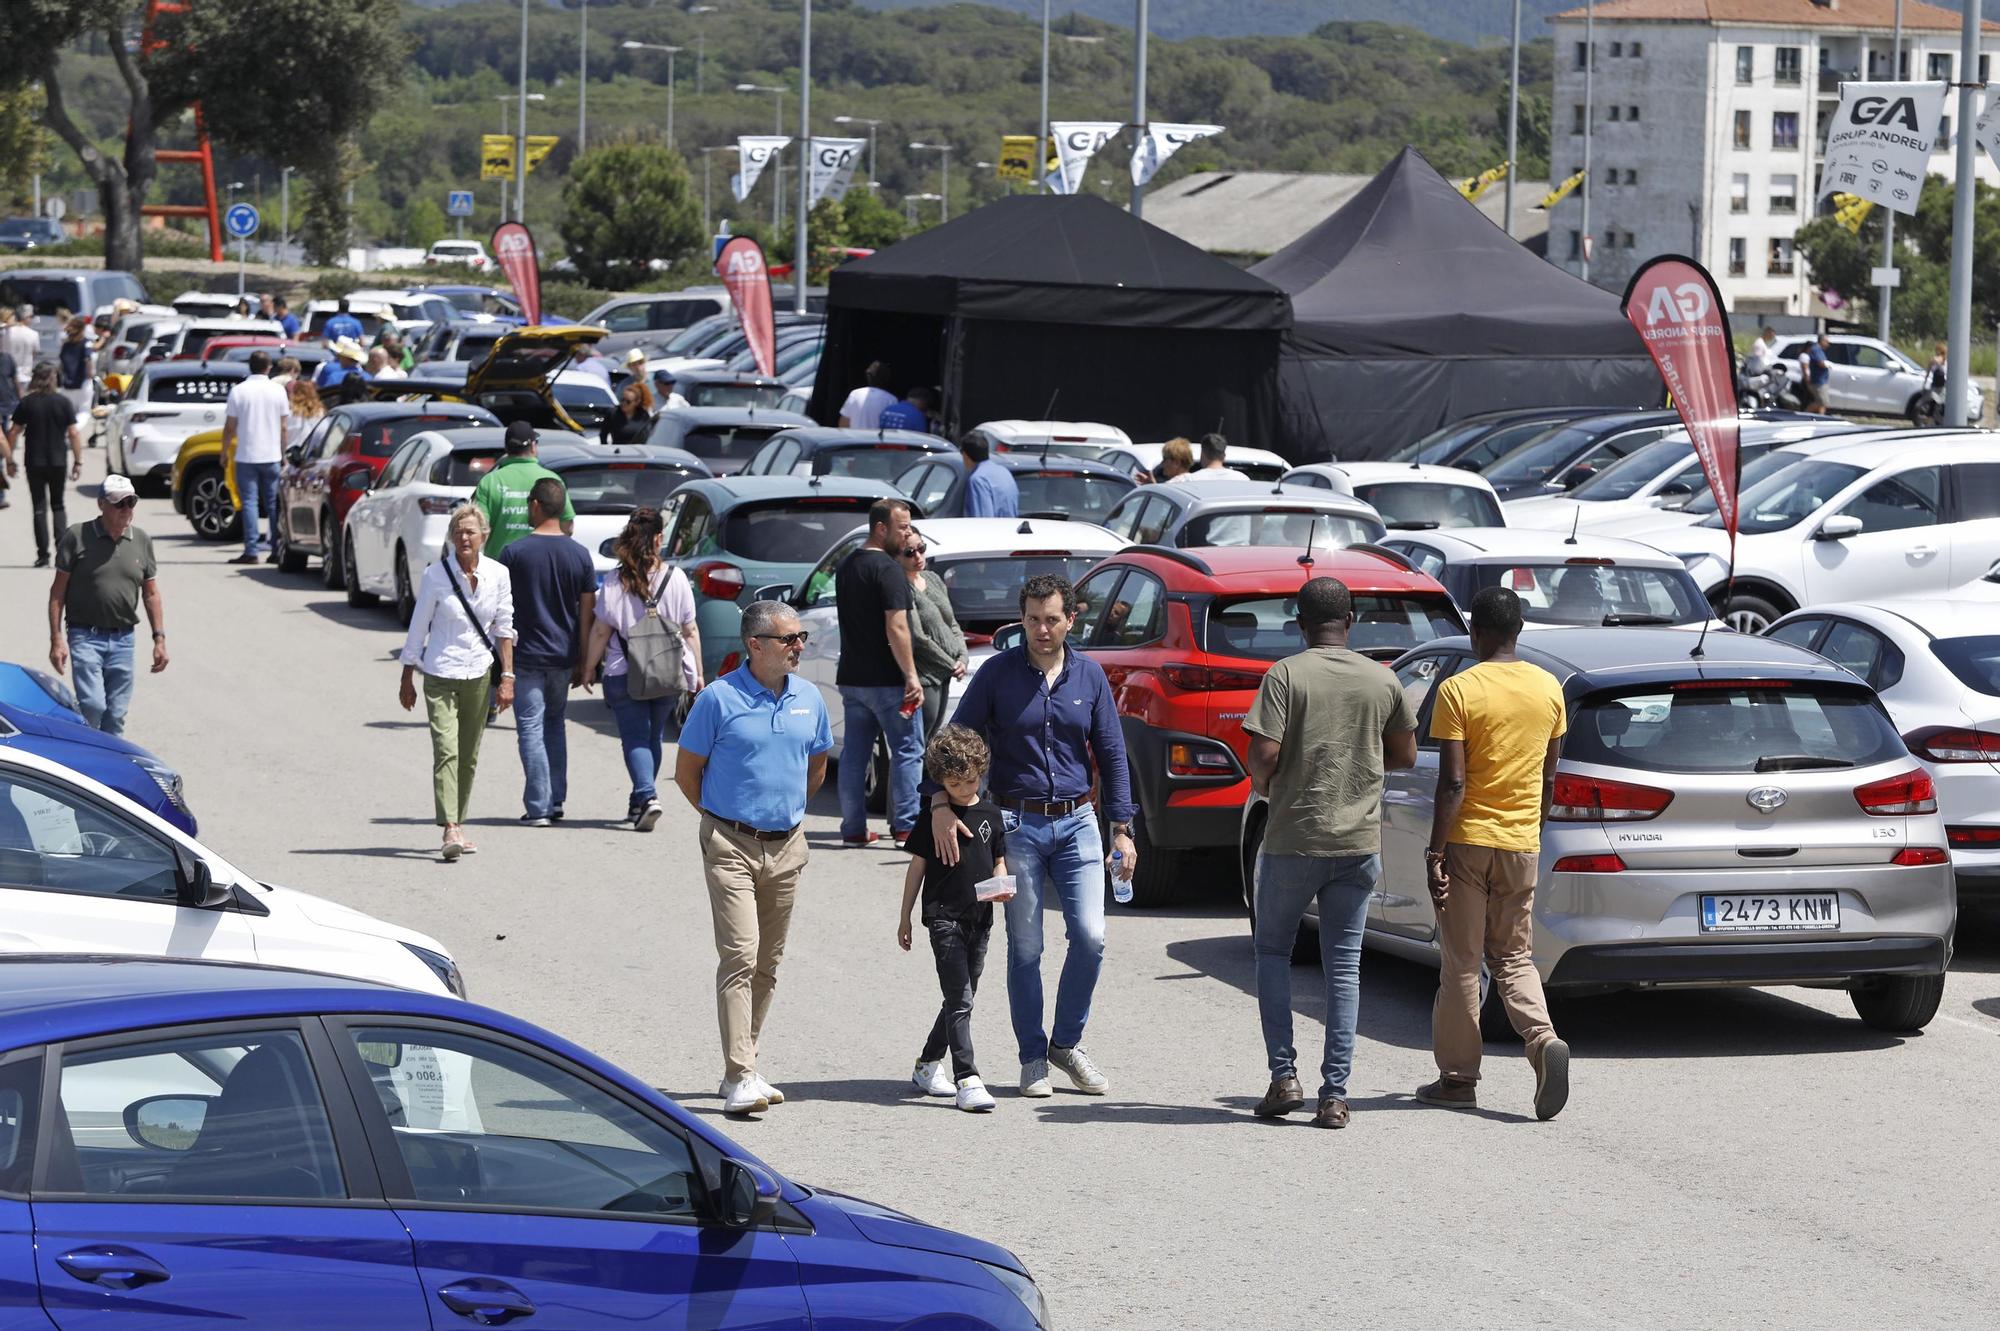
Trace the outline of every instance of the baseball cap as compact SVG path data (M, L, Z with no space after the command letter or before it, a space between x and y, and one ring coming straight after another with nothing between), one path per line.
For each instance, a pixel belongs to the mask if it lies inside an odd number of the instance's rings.
M506 451L511 454L524 452L537 442L537 433L531 424L522 420L516 420L507 425L504 437Z
M662 383L676 383L676 377L670 369L663 367L654 371L652 376L655 382Z
M130 479L122 475L110 474L103 480L101 487L101 496L105 501L114 502L136 496L136 491Z

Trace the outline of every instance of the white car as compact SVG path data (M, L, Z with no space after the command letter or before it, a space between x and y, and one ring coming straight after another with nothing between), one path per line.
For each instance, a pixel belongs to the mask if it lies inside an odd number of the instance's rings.
M247 318L219 318L204 316L182 321L165 340L154 343L162 360L200 360L203 349L210 340L226 337L259 336L283 339L283 326L274 320Z
M1042 452L1099 460L1107 448L1125 449L1133 446L1129 436L1119 427L1101 423L1045 420L1002 419L980 423L970 432L983 436L988 442L990 452Z
M464 266L476 270L484 270L492 267L492 262L481 242L473 240L444 239L434 243L424 257L424 263L428 266L453 265Z
M222 318L232 314L240 298L234 294L188 290L175 297L172 302L173 309L188 318Z
M129 376L138 368L155 339L175 330L185 319L167 306L149 305L122 316L114 323L106 352L100 359L99 376Z
M1825 392L1829 409L1881 416L1901 416L1916 421L1915 405L1924 388L1927 372L1892 346L1873 337L1845 334L1829 335L1829 378ZM1782 338L1774 351L1779 362L1785 366L1789 383L1795 386L1800 380L1799 358L1814 341L1811 337ZM1983 394L1976 383L1968 383L1969 407L1974 422L1983 418Z
M1661 548L1681 559L1728 624L1744 632L1759 632L1791 610L1828 603L1937 593L1982 577L2000 557L2000 437L1985 431L1961 431L1917 440L1860 438L1787 467L1745 491L1741 497L1735 578L1727 599L1729 537L1716 517L1660 538Z
M100 437L107 450L107 470L131 478L137 487L165 494L180 446L192 433L223 428L227 393L248 374L247 364L239 362L161 361L142 366L118 401L102 415Z
M1572 536L1536 529L1463 527L1444 530L1393 532L1379 544L1405 558L1415 570L1439 580L1463 612L1477 593L1489 587L1504 586L1518 594L1527 624L1541 626L1702 626L1713 622L1709 604L1680 561L1647 544L1593 535Z
M1156 476L1163 455L1164 443L1107 443L1094 447L1094 457L1144 484ZM1278 453L1269 450L1232 444L1227 450L1226 465L1247 479L1257 481L1276 481L1292 468L1291 462ZM1199 466L1199 443L1195 447L1196 462ZM1031 446L1025 446L1019 451L1033 451ZM1082 456L1092 456L1093 452L1085 451Z
M388 307L393 322L399 323L420 321L426 323L447 321L461 316L448 299L435 293L393 289L361 289L349 293L350 304L356 301L368 301Z
M1295 468L1281 476L1282 483L1324 489L1357 497L1375 508L1391 531L1467 527L1501 527L1508 524L1492 484L1475 472L1447 466L1377 461L1311 464ZM1230 449L1229 462L1234 466L1236 450Z
M347 298L349 315L362 325L364 338L372 341L384 325L396 317L397 309L386 301L351 297ZM308 302L302 313L300 337L309 340L323 340L325 323L339 313L339 300L313 300Z
M464 995L463 981L449 952L436 940L305 893L263 884L194 839L114 791L58 763L17 749L0 749L0 896L8 923L0 932L0 950L23 953L92 953L255 962L360 978L424 991Z
M2000 618L2000 574L1991 574L1936 597L1900 597L1871 604L1837 603L1818 605L1781 618L1767 635L1814 651L1853 672L1874 688L1909 748L1934 781L1961 904L2000 904L2000 636L1993 631Z

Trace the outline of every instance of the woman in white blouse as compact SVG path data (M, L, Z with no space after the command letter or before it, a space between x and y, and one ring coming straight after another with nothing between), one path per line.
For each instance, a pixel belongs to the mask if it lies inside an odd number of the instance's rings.
M445 555L427 567L418 589L415 608L402 654L401 705L407 712L416 706L416 674L421 670L433 752L436 820L443 830L442 858L450 862L478 848L464 838L463 825L471 794L480 744L488 718L489 688L498 654L497 707L505 709L513 701L513 607L508 567L481 554L489 533L487 518L477 506L466 502L454 509L449 520Z

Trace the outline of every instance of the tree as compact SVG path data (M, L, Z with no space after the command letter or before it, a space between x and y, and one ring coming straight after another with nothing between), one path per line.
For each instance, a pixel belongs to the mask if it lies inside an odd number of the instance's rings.
M48 136L39 123L42 101L39 88L22 87L11 90L0 90L0 183L12 187L24 186L38 173L46 169Z
M209 134L229 149L299 166L308 174L334 166L339 147L368 117L401 75L405 56L397 0L262 0L256 5L203 3L162 19L154 51L138 51L144 12L142 0L7 0L7 41L0 44L0 92L16 92L39 83L44 99L40 122L70 147L97 188L106 219L106 267L136 270L143 267L142 208L154 182L158 141L200 99ZM65 50L86 35L102 38L123 85L126 129L122 151L112 152L91 138L71 112L62 64Z
M864 188L854 188L849 191L843 203L845 219L843 228L847 244L859 248L882 249L903 238L907 229L904 216L881 201L878 191Z
M434 200L427 197L411 201L403 211L403 243L408 246L426 249L446 235L448 224L443 211Z
M654 259L672 263L703 246L700 200L687 167L678 152L657 142L631 138L591 148L574 162L563 191L564 217L559 231L570 256L586 279L598 286L629 286L644 280Z

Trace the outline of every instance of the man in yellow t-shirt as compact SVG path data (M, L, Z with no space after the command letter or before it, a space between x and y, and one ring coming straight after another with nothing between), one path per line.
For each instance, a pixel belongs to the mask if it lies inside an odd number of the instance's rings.
M1438 919L1442 974L1433 1012L1434 1053L1441 1077L1415 1092L1421 1102L1448 1107L1475 1107L1482 1047L1479 1025L1481 959L1486 958L1493 984L1536 1074L1535 1108L1538 1119L1552 1119L1567 1101L1569 1049L1553 1030L1532 952L1532 904L1539 860L1541 823L1546 816L1566 722L1564 698L1554 677L1515 654L1523 619L1518 595L1495 586L1478 592L1470 606L1470 633L1478 664L1445 681L1439 690L1430 732L1440 743L1439 782L1425 867Z

